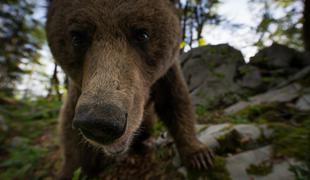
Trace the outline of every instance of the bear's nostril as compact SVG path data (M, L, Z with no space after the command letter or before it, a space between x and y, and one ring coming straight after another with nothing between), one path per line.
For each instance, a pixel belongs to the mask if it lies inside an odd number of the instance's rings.
M123 135L126 130L127 124L127 118L128 114L121 111L118 107L109 105L107 106L101 107L97 109L85 107L78 108L73 122L73 126L81 131L84 136L99 143L104 144L109 144Z

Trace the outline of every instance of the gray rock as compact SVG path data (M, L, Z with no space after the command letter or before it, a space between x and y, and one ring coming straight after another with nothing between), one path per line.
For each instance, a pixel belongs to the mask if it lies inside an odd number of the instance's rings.
M246 169L252 164L257 165L265 161L269 160L272 156L272 148L271 146L267 146L262 148L250 151L245 152L226 158L226 167L229 173L232 180L248 180L252 178L247 174Z
M297 83L295 83L280 89L274 90L272 90L263 94L258 95L250 98L248 102L242 101L225 109L224 112L226 114L230 114L235 113L249 106L255 105L263 103L282 102L287 102L291 101L299 96L299 93L302 87Z
M238 133L238 137L240 137L240 141L242 142L246 142L255 141L261 136L261 132L259 128L257 126L249 124L240 124L242 125L237 125L233 128L236 133Z
M274 132L275 131L267 126L269 125L264 124L262 125L257 126L261 129L262 133L265 138L271 138Z
M259 68L256 67L251 65L245 65L241 67L240 66L239 71L242 75L242 77L237 83L242 87L254 89L258 88L262 83L262 79L261 74Z
M269 47L265 48L258 52L255 56L250 59L250 63L256 66L261 68L274 69L285 69L289 71L294 70L298 71L298 69L301 69L306 66L309 65L309 61L306 61L305 58L306 58L304 54L286 46L275 43Z
M232 125L233 124L226 123L225 124L213 125L212 125L205 130L199 133L198 134L198 139L203 143L209 146L210 148L215 149L219 147L220 145L218 141L217 140L219 137L227 135L231 131Z
M307 111L310 110L310 94L306 94L299 98L296 104L296 108L303 111Z
M265 176L255 176L251 175L252 178L256 180L295 180L295 175L290 171L289 171L291 164L291 163L287 161L283 161L283 162L273 164L273 166L272 173L269 174Z
M187 169L184 167L180 167L177 171L183 175L185 177L189 176L188 175Z
M211 125L207 128L207 129L203 131L198 134L199 137L206 136L210 136L217 137L221 136L225 134L229 131L231 131L231 129L233 126L232 124L228 123L223 123L225 124Z
M310 76L310 66L308 66L304 68L292 76L288 78L287 79L285 82L281 83L276 87L280 88L283 87L289 84L302 79L308 76Z
M190 92L192 96L193 102L196 105L201 105L210 108L214 108L218 105L226 101L231 104L231 103L236 97L228 98L226 94L233 93L240 93L240 88L234 81L238 67L244 64L244 60L241 52L225 44L220 45L200 47L192 50L181 57L181 63L185 79L189 87Z
M225 139L229 140L233 139L235 142L239 142L243 144L256 143L257 141L261 136L264 131L259 127L255 125L251 124L245 124L233 125L228 123L224 123L226 124L212 125L204 130L197 134L200 141L212 148L215 149L220 147L221 146L219 141L221 138L221 140ZM269 132L267 130L270 130L266 128L266 137L267 136ZM233 148L238 148L236 147L230 147Z
M197 133L199 133L204 130L207 129L208 126L205 124L197 124L196 126L195 124L195 129Z
M260 85L255 87L255 92L264 92L269 90L272 88L280 88L289 84L301 76L303 76L308 72L302 70L306 67L310 65L309 54L300 52L296 50L280 44L275 43L268 47L267 47L258 52L255 56L251 58L249 65L254 66L260 71L255 73L257 74L260 73L261 77Z
M210 148L212 149L216 149L220 147L220 145L216 138L212 136L202 136L197 139L201 140L199 141L206 145Z
M268 146L245 152L226 158L226 167L229 173L232 180L247 180L251 179L256 180L294 180L295 178L294 174L289 170L291 164L298 164L298 162L293 161L295 160L291 160L285 161L285 160L277 162L272 161L272 146ZM264 176L260 176L249 174L246 172L247 168L251 165L258 165L264 162L268 162L272 163L272 172Z

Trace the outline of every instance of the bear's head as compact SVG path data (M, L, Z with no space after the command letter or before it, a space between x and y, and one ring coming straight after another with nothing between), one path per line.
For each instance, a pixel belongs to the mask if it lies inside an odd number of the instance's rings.
M78 129L86 140L92 144L101 148L108 154L118 154L126 152L142 121L144 108L148 100L152 85L165 74L175 61L179 53L180 33L179 21L173 3L168 0L53 0L50 4L47 23L47 31L48 41L53 55L57 62L69 77L71 81L81 92L75 110L75 116L73 122L73 126Z

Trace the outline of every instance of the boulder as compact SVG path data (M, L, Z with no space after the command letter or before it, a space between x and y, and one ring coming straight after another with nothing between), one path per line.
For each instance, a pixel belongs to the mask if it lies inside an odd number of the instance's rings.
M239 140L242 144L244 143L248 143L252 141L252 142L258 140L261 135L261 130L257 126L250 124L239 124L241 125L237 125L234 127L234 131L239 135L237 136L241 139Z
M293 160L283 160L274 162L272 159L272 152L273 154L272 146L266 146L261 148L249 151L234 155L230 157L226 158L226 167L229 173L232 180L246 180L250 179L261 180L279 179L286 180L295 180L295 174L289 170L291 164L298 164ZM270 173L263 175L256 175L248 173L247 170L251 165L258 166L265 163L271 165Z
M258 52L255 56L250 59L250 64L251 64L257 67L264 69L272 70L281 69L285 72L290 72L290 74L298 72L298 71L306 66L310 65L310 63L307 59L308 57L309 56L304 53L302 53L296 50L280 44L274 43L269 47L267 47Z
M212 45L196 48L181 56L181 63L185 79L188 85L193 101L196 106L199 105L210 109L215 108L220 105L227 104L234 104L239 97L234 95L242 92L239 87L235 82L235 78L237 75L237 71L238 67L245 64L241 52L237 50L226 44L219 45ZM226 97L231 94L232 94L232 97Z
M298 110L303 111L310 111L310 87L304 87L302 91L300 96L297 100L295 104L295 106Z
M226 167L229 172L230 176L232 180L244 180L251 179L247 173L246 170L251 164L258 164L268 160L272 157L272 147L270 146L265 146L267 147L260 148L255 150L249 151L234 155L230 157L226 158Z
M286 85L293 82L288 82L288 80L295 79L296 74L300 73L302 69L310 65L309 54L300 52L280 44L275 43L271 46L265 48L258 52L255 56L250 59L250 63L243 68L239 69L239 73L243 74L242 73L246 72L242 77L239 83L242 87L255 89L258 92L263 92L268 90L272 88L279 87ZM251 68L253 72L249 71L244 71L248 68Z
M302 88L300 84L296 83L294 83L283 88L274 90L252 97L247 101L241 101L229 107L224 110L225 114L232 114L237 112L249 106L265 103L279 102L281 103L285 102L289 102L299 97L300 92Z
M267 126L269 125L263 124L258 126L261 130L262 134L264 138L269 138L267 139L271 138L274 132L275 131Z
M269 128L261 125L261 126L253 124L241 124L235 125L228 123L223 124L211 125L209 127L202 130L198 133L198 137L201 142L209 146L210 148L215 149L223 148L229 151L234 151L240 147L240 145L251 145L256 144L260 137L263 136L267 138L272 136L273 131ZM225 152L228 153L230 152Z
M240 86L245 88L254 89L259 88L262 84L263 82L260 70L259 68L252 65L244 65L239 68L238 71L241 77L237 82Z
M211 148L215 149L220 147L220 145L217 139L221 137L222 136L226 136L231 130L232 124L226 123L225 124L213 125L212 125L203 131L199 133L198 134L198 139L203 143L207 145Z

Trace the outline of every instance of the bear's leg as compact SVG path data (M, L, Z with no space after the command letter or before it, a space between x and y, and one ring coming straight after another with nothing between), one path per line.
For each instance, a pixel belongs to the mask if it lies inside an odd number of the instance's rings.
M181 73L180 67L175 63L168 71L166 75L159 80L154 86L154 90L152 95L155 102L155 108L160 118L164 122L175 141L179 153L183 162L187 167L199 169L206 169L212 166L213 155L206 145L204 145L197 139L195 131L195 116L188 91L186 84Z
M67 99L61 111L60 118L60 127L61 147L63 158L63 162L61 171L58 179L72 179L73 174L77 169L81 167L83 172L88 176L93 175L95 171L98 171L98 168L97 164L98 158L96 158L100 152L95 152L89 145L85 143L85 141L78 131L78 130L72 128L72 123L74 116L76 103L77 103L80 93L77 88L70 84Z

